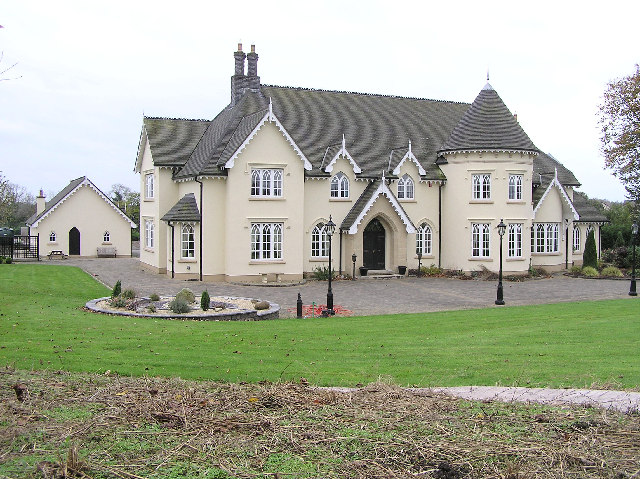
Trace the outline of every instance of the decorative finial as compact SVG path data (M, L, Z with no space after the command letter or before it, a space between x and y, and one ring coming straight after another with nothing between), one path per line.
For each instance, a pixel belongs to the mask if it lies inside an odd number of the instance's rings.
M411 155L412 149L411 141L410 139L408 145L409 152Z
M346 148L346 142L344 132L342 135L342 149L345 150Z
M489 82L490 78L489 71L489 67L487 70L487 82Z
M269 97L269 117L271 118L273 115L272 103L272 99L273 98Z

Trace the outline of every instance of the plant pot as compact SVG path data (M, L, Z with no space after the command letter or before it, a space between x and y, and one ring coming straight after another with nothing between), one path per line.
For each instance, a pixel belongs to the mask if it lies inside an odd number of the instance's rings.
M407 266L398 266L398 272L399 274L404 276L406 274Z
M360 267L359 269L360 273L360 276L367 276L368 268L364 267Z

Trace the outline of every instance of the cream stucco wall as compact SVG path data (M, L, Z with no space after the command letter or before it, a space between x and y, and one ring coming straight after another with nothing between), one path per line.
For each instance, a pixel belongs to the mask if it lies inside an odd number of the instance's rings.
M496 228L502 218L506 224L522 224L522 237L523 241L522 256L518 258L507 258L507 233L503 239L504 272L524 272L529 268L530 248L530 230L533 216L531 184L533 164L531 155L516 153L466 153L445 155L448 163L440 166L447 178L447 182L443 188L442 209L442 268L472 271L481 269L483 266L492 271L499 271L499 245L500 239ZM490 227L490 255L486 258L472 258L472 223L488 223ZM472 200L472 174L491 174L491 198L487 200ZM522 200L512 201L508 199L509 174L523 174Z
M80 231L80 256L89 257L96 256L98 247L115 247L118 256L131 256L131 227L129 222L125 219L89 185L83 185L61 202L33 227L30 228L30 234L40 236L40 255L44 256L55 250L59 250L66 254L69 254L69 231L75 227ZM51 232L56 232L56 242L49 241ZM104 242L104 234L108 230L110 241Z

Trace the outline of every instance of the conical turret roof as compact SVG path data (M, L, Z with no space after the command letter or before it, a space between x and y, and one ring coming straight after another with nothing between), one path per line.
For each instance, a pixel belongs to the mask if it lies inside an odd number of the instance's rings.
M491 85L487 83L458 123L447 140L439 151L442 153L458 151L516 151L537 152L538 150Z

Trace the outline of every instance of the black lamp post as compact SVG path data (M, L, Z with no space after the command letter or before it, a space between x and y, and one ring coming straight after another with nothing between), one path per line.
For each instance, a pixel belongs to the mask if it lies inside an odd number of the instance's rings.
M497 298L495 302L496 305L504 305L505 303L503 297L502 270L502 263L503 259L502 250L502 244L504 233L505 235L506 226L502 218L497 227L500 238L500 256L499 275L499 279L497 291Z
M327 307L326 311L327 315L334 315L333 304L332 279L332 263L331 259L332 241L332 237L335 231L336 226L333 222L330 214L329 222L325 225L328 238L329 246L328 256L329 260L329 273L328 282L327 303Z
M418 272L417 276L420 277L421 275L421 265L422 253L420 249L417 253L418 261Z
M630 286L629 295L633 296L637 296L636 287L636 274L635 270L636 258L635 248L636 238L638 231L638 223L634 222L632 225L632 247L633 251L632 256L632 274Z
M357 257L355 253L352 254L352 255L353 269L352 280L355 280L355 265Z

